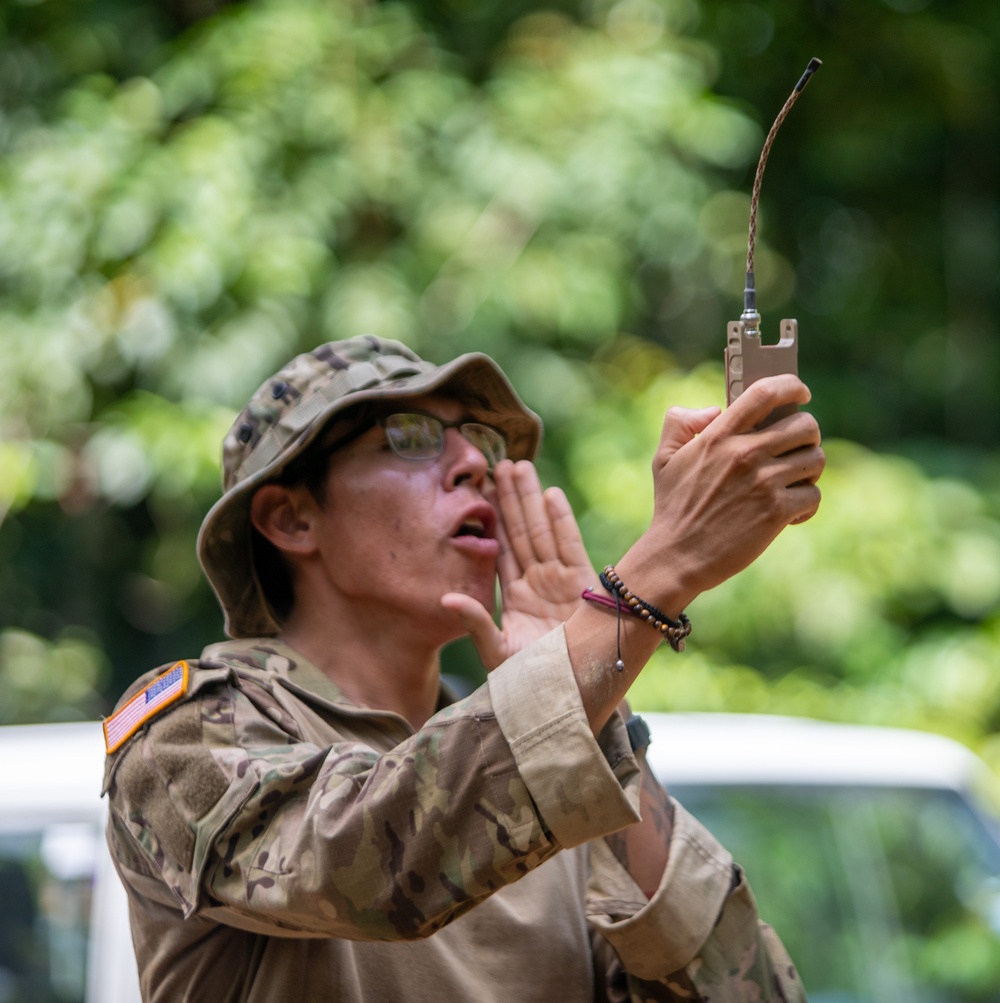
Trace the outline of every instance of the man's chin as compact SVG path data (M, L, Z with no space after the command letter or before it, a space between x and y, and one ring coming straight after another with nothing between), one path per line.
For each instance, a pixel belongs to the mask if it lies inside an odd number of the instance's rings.
M481 605L490 613L494 613L499 601L499 588L495 569L491 566L463 577L461 581L457 582L452 591L465 595L473 599Z

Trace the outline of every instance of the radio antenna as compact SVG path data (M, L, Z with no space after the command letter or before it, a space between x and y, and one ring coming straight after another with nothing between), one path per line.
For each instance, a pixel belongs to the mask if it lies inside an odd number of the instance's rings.
M810 61L800 79L780 110L767 135L757 166L751 198L747 259L746 266L746 285L744 291L744 309L741 319L746 323L748 333L756 333L759 329L760 317L756 307L756 296L754 270L754 263L758 204L761 185L767 160L777 132L811 77L822 65L821 60L814 57Z

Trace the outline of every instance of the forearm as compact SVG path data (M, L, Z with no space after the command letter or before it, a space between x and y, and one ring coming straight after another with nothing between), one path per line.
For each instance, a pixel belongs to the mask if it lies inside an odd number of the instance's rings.
M645 750L635 752L642 771L640 799L641 822L606 837L606 841L617 859L626 869L647 898L652 898L661 881L667 861L673 825L673 807L662 785L658 783L646 759Z
M664 639L663 635L648 623L630 614L624 604L619 615L615 608L582 602L566 624L566 639L573 670L588 719L595 734L599 732L624 698L635 679ZM697 594L696 590L684 585L679 578L655 569L644 553L650 548L641 539L617 564L622 579L632 590L675 619ZM603 587L595 580L594 589L603 594Z
M609 942L623 968L631 997L654 1000L725 1000L792 1003L806 999L794 967L773 931L761 922L751 891L729 853L681 805L675 804L669 855L661 881L649 900L604 840L591 846L592 873L588 894L588 915L593 926Z

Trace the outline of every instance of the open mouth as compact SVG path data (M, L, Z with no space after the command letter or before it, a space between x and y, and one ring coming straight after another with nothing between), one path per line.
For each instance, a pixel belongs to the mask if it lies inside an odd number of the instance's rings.
M464 511L452 535L453 539L470 538L484 540L494 540L497 517L491 505L481 504Z
M499 543L495 535L497 520L496 512L489 506L480 506L463 514L451 537L452 545L465 555L481 559L496 559L499 552Z

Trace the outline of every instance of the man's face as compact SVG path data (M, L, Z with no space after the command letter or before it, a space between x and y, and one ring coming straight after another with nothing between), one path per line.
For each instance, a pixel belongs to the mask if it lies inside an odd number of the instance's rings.
M470 595L492 610L497 552L496 511L487 496L493 495L486 457L454 428L446 429L442 454L432 459L413 460L397 456L388 445L384 428L376 424L330 456L326 484L326 496L320 519L319 547L327 582L344 600L363 602L373 620L403 616L415 629L460 634L452 617L440 608L440 596L453 591ZM460 403L447 397L425 396L391 404L385 413L415 410L449 421L471 420Z

